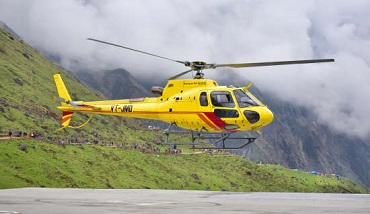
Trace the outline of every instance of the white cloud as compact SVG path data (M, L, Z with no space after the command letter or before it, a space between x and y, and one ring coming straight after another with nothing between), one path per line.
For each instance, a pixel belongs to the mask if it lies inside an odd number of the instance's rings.
M85 39L89 37L101 39L179 60L204 60L210 63L226 63L321 58L335 58L336 62L332 64L302 65L257 68L233 69L243 77L254 81L261 90L271 92L285 100L293 100L301 105L308 106L317 114L321 121L336 130L365 138L370 135L370 92L369 83L370 80L370 12L370 1L275 1L271 0L261 1L254 0L244 1L238 0L198 1L162 0L158 1L84 0L35 0L31 1L11 0L0 0L0 19L6 23L28 42L45 51L60 56L64 67L74 69L78 66L88 66L91 71L109 68L124 67L139 78L166 78L187 69L182 65L100 44L96 44ZM227 68L214 71L205 71L207 76L216 79L234 72L227 73Z

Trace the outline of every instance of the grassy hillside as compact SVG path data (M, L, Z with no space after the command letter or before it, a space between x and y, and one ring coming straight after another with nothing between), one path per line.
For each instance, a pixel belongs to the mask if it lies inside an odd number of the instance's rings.
M66 72L51 62L32 48L32 47L22 41L16 39L12 35L0 28L0 126L0 131L6 132L10 129L14 131L20 131L28 133L33 132L39 132L43 137L50 136L62 138L66 140L73 138L87 139L91 140L95 138L92 133L97 132L101 140L125 140L142 142L147 141L152 141L154 137L143 133L145 133L145 126L138 121L124 118L105 116L95 116L90 123L82 129L71 129L56 131L61 127L60 122L62 113L55 108L59 104L54 102L54 97L57 93L53 78L53 74L60 72L71 95L73 100L83 100L87 101L96 100L101 100L102 98L77 81ZM75 113L71 125L79 125L83 123L88 119L89 115Z
M333 176L326 176L312 175L308 173L287 169L277 165L259 165L246 160L239 156L233 155L211 155L207 153L197 154L168 155L164 154L145 154L137 150L117 148L93 145L68 145L64 146L27 139L0 140L0 188L31 187L62 187L85 188L138 188L161 189L181 189L225 191L249 191L318 192L367 193L366 189L346 179L337 179ZM25 146L25 150L19 149L20 145Z

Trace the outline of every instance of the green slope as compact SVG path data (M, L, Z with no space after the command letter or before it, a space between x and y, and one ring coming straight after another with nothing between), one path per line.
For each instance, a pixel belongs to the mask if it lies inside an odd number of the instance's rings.
M233 155L224 156L218 155L211 155L207 153L197 154L167 155L163 154L145 154L136 150L90 145L79 146L75 145L69 145L65 146L26 139L13 139L0 142L0 188L31 187L62 187L85 188L138 188L161 189L181 189L225 191L269 191L292 192L331 192L354 193L367 193L366 189L346 179L337 179L333 176L319 176L284 168L277 165L258 165L248 161L239 156ZM26 152L19 149L21 144L26 147Z
M153 140L153 136L148 136L143 134L145 126L137 121L124 118L95 115L90 123L82 129L75 130L71 129L56 131L60 128L61 112L56 109L57 103L54 102L54 98L57 94L56 88L54 83L53 74L60 72L71 95L73 100L82 100L89 101L103 99L88 88L76 80L66 72L51 62L32 48L32 47L22 41L16 39L7 32L0 28L0 126L0 131L7 132L10 128L14 131L31 132L39 132L43 137L50 136L68 139L75 138L92 140L94 137L91 133L96 132L100 135L100 140L133 140L141 142ZM89 115L76 113L73 117L71 125L79 125L83 123L88 119ZM131 128L135 128L134 132Z

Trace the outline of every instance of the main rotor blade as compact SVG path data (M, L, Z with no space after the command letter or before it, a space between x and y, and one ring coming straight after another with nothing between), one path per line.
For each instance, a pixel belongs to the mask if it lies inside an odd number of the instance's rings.
M89 40L102 43L118 47L126 49L137 52L145 54L156 57L164 59L175 62L183 64L185 64L185 62L177 60L172 59L165 57L157 55L142 51L131 48L116 44L104 41L91 38L86 38Z
M169 78L168 80L172 80L177 78L190 72L194 70L193 69L189 69L191 70L188 70L176 75Z
M314 59L312 60L302 60L284 61L278 61L264 62L250 63L246 63L228 64L216 64L215 63L214 68L219 67L231 67L235 68L248 67L255 67L268 66L281 65L298 64L317 63L330 62L334 62L334 59Z

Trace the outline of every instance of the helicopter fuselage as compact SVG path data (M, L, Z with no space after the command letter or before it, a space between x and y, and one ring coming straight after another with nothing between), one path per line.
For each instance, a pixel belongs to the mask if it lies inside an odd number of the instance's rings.
M259 128L267 125L273 121L273 113L260 101L248 91L248 87L241 88L230 86L220 86L214 80L206 79L176 79L174 80L169 80L165 88L156 91L159 97L150 97L115 100L95 101L89 102L75 101L79 108L68 105L58 107L60 110L73 112L77 111L90 113L111 115L158 120L173 124L183 128L196 131L217 132L233 132L254 130L258 131Z

